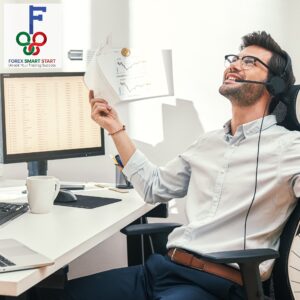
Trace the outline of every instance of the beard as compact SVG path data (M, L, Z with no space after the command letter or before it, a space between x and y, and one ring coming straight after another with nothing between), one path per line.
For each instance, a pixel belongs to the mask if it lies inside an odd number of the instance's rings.
M240 106L250 106L256 103L260 98L263 95L265 87L264 85L249 83L245 83L241 84L232 86L231 84L222 84L220 88L219 89L219 93L230 100L231 102L236 104Z

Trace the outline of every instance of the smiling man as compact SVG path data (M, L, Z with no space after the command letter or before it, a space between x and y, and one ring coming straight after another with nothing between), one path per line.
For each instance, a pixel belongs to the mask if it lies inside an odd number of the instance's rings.
M191 300L244 299L241 275L237 267L217 264L212 265L202 260L204 270L197 269L200 263L197 254L230 250L237 250L255 248L269 248L278 249L280 234L284 224L295 206L296 198L300 196L299 182L300 166L300 132L292 132L276 124L276 117L270 114L270 110L295 81L289 56L279 46L265 31L252 33L243 37L240 54L225 56L226 67L222 84L219 90L221 94L230 100L232 107L232 119L227 122L223 129L205 133L183 153L163 167L154 166L134 145L126 133L125 126L120 120L117 113L106 100L94 98L91 91L90 100L93 120L107 130L114 141L125 166L123 171L143 198L149 203L166 202L173 198L186 197L187 224L176 229L168 236L168 256L152 255L144 265L114 270L70 281L61 299L84 300L121 300ZM265 261L260 266L261 280L267 280L270 276L274 261Z
M242 86L236 83L245 80L260 80L260 82L266 82L268 77L269 67L265 62L268 62L272 56L272 52L257 46L249 46L241 51L239 55L225 55L225 62L227 67L224 74L224 81L222 86L220 87L219 92L224 96L231 100L233 105L244 106L250 106L259 102L263 97L267 101L269 100L270 96L264 85L256 84L245 84Z
M288 89L295 81L288 55L273 41L270 35L263 32L259 34L254 33L243 37L243 42L239 55L225 55L225 68L223 84L218 91L232 102L232 113L231 128L233 135L239 125L240 125L256 119L268 113L269 106L271 99L278 96L273 94L266 88L269 82L269 79L275 76L281 77L284 82L283 91ZM290 70L286 70L287 66ZM274 101L278 101L277 97Z

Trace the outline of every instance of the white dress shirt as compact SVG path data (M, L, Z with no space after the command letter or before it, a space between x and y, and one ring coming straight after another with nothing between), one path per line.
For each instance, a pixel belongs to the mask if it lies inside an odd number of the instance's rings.
M198 253L203 253L244 249L244 227L246 215L254 195L256 166L259 133L262 119L239 126L233 137L230 132L230 122L224 125L224 129L207 133L203 135L183 153L163 167L158 167L154 165L138 150L134 153L123 170L136 189L148 203L165 202L173 198L180 198L186 195L186 209L188 224L177 228L169 235L167 247L180 247ZM276 124L275 116L271 115L264 117L260 143L256 195L247 220L246 241L246 248L272 248L277 250L279 246L279 238L285 222L295 206L297 199L300 195L300 176L300 132L287 130ZM262 263L260 267L261 276L263 280L267 279L270 275L272 267L274 261L270 260Z

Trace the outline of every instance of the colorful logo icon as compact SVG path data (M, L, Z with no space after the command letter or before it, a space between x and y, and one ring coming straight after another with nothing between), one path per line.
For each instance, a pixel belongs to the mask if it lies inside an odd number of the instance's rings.
M36 6L30 5L29 8L29 33L28 33L24 31L19 32L16 37L16 41L18 45L23 46L23 53L26 55L38 55L40 51L40 47L46 44L47 40L47 36L44 32L38 31L33 34L34 30L34 22L35 20L39 21L43 21L43 16L44 15L40 14L35 15L34 12L36 11L40 11L44 13L46 12L47 8L44 6Z

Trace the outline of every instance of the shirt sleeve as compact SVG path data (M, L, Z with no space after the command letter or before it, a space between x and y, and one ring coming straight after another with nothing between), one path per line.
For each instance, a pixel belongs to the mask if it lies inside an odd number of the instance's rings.
M144 198L146 202L150 203L165 202L173 198L179 198L186 195L190 178L190 165L182 156L178 156L163 167L158 167L151 163L141 151L136 150L125 166L123 172L131 182L140 195Z

